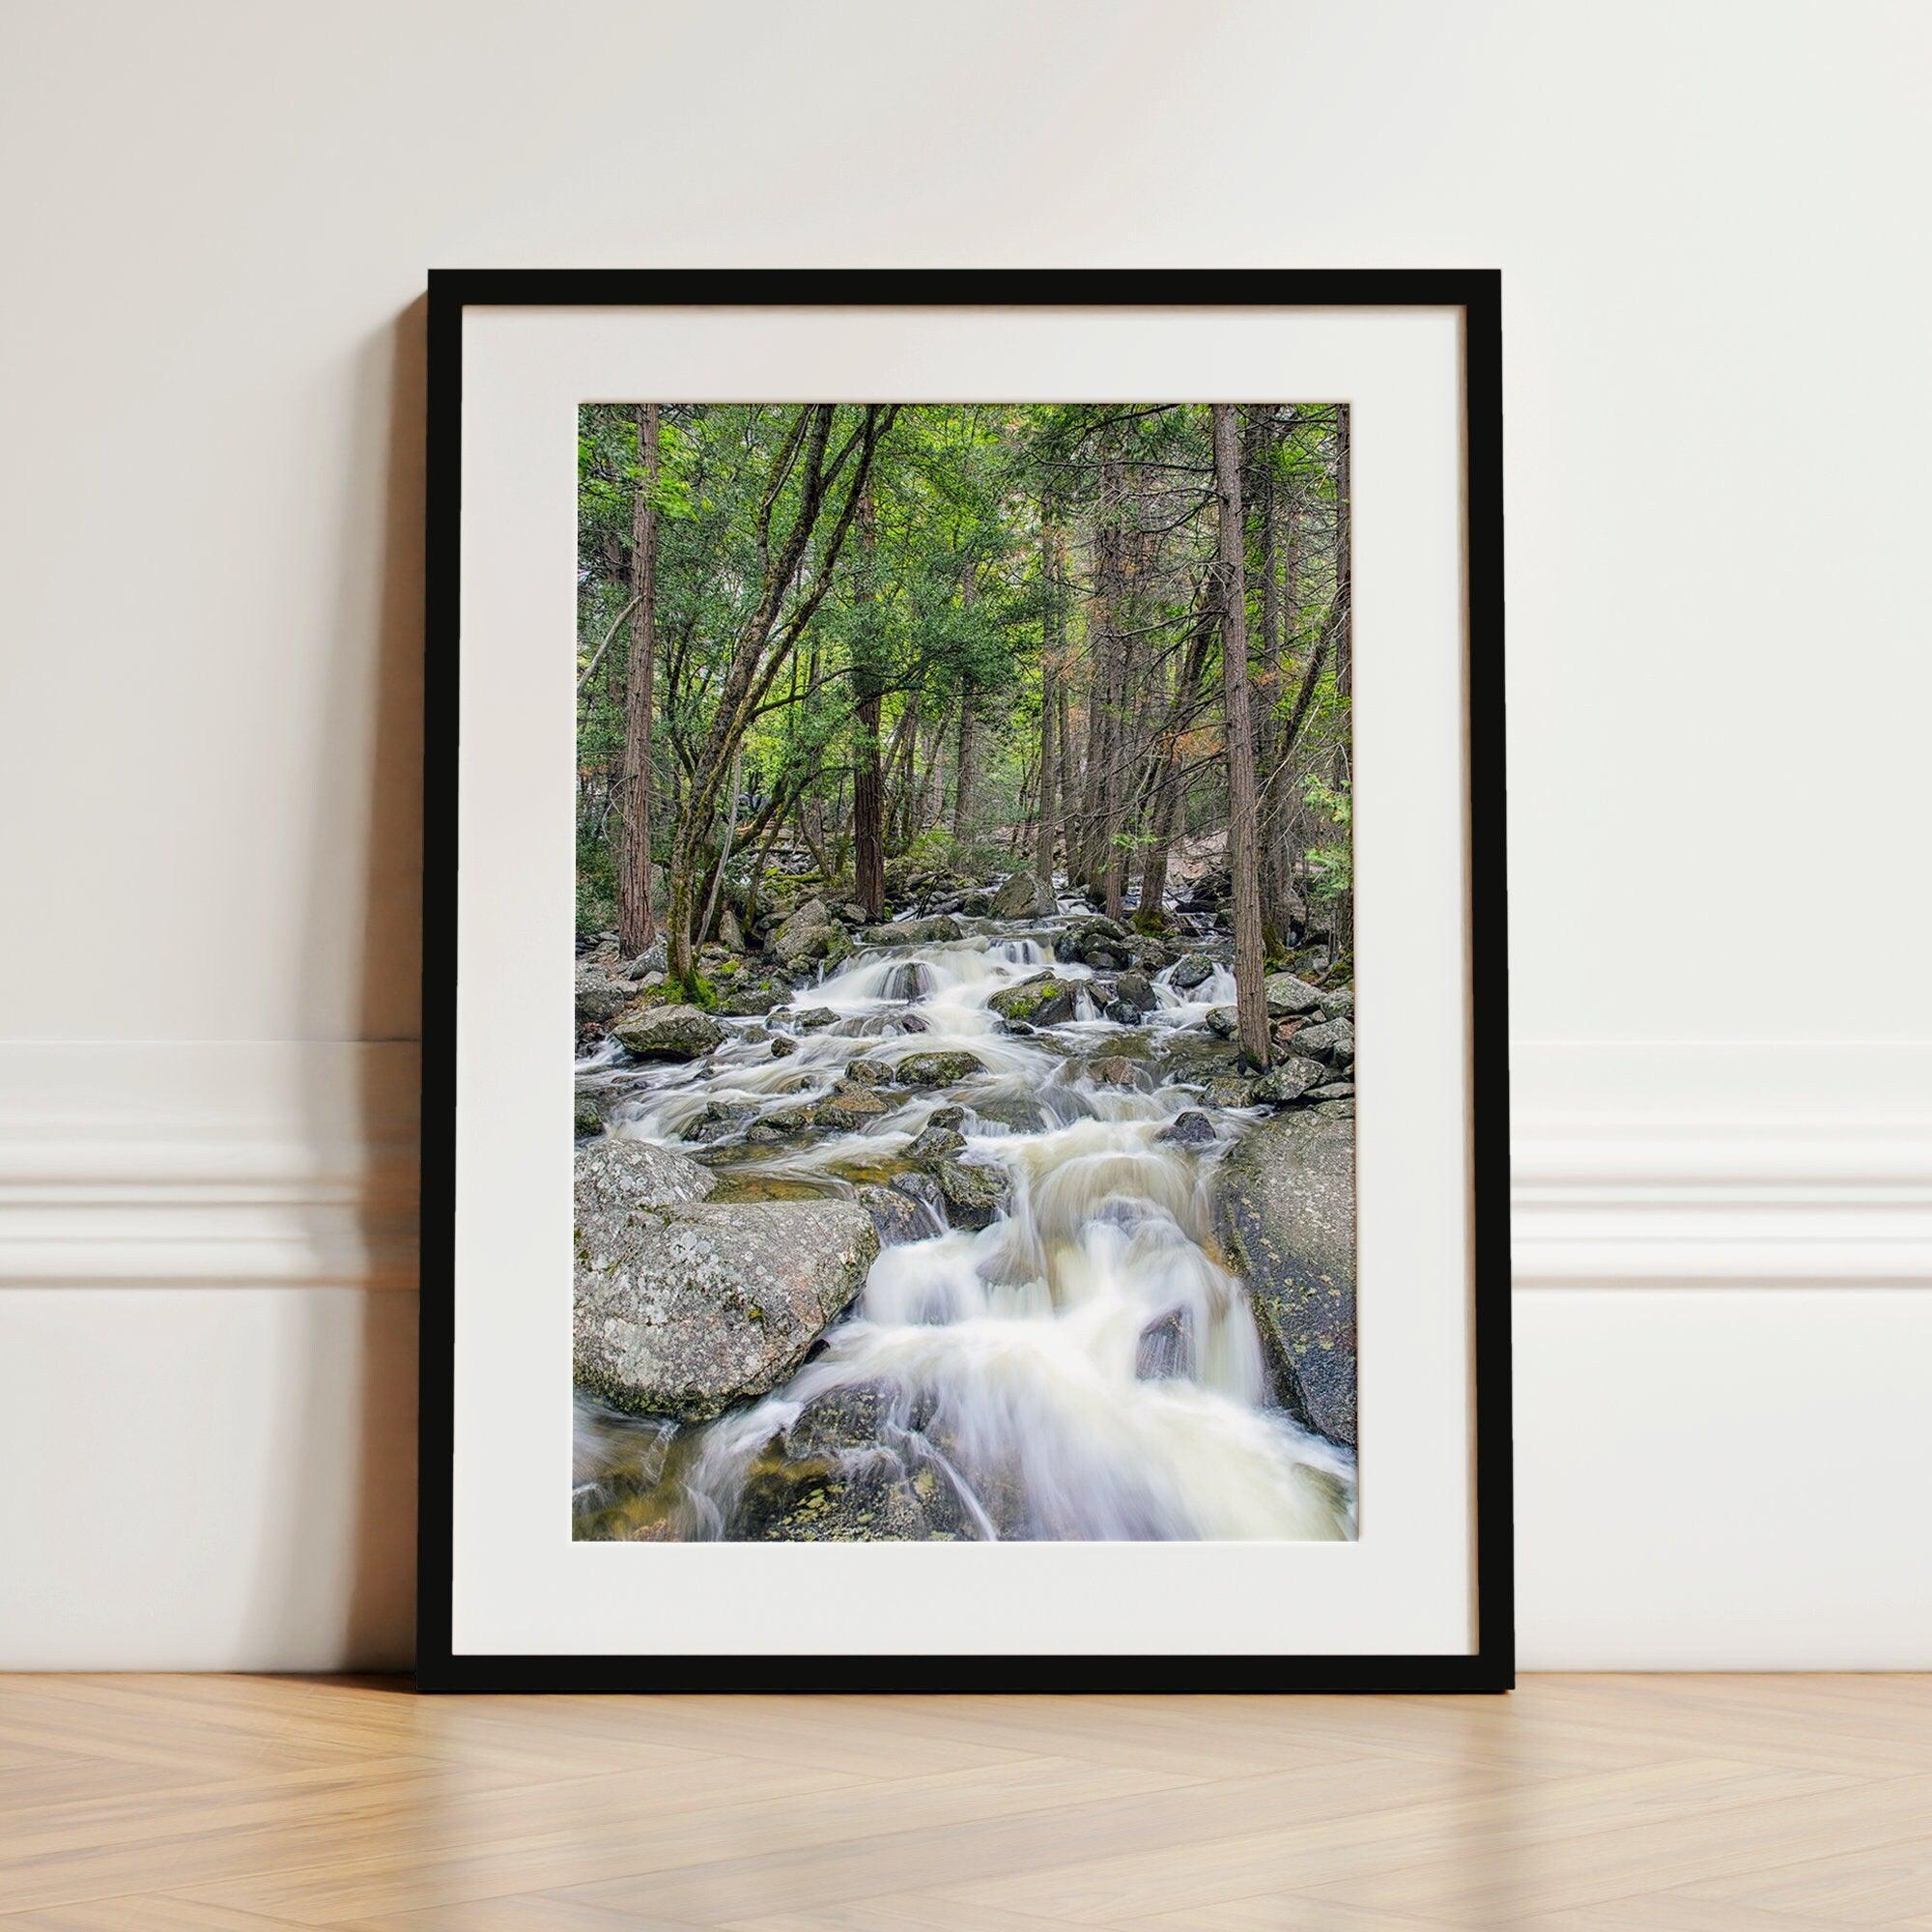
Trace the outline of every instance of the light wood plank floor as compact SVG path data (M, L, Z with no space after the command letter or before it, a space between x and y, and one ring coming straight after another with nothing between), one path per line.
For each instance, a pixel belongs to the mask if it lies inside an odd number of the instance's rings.
M1510 1699L417 1699L402 1683L214 1677L49 1677L0 1679L0 1932L262 1932L305 1925L371 1932L602 1932L705 1927L740 1932L1354 1932L1475 1927L1559 1932L1814 1932L1821 1927L1932 1927L1932 1677L1533 1677Z

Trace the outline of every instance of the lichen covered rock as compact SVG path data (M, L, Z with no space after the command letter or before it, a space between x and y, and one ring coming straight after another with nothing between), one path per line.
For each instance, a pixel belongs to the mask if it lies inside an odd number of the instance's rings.
M841 1200L613 1208L606 1198L586 1216L580 1186L574 1304L574 1368L577 1384L623 1410L696 1421L767 1392L795 1371L818 1337L858 1293L881 1243L871 1218L862 1207Z
M1305 1109L1277 1116L1249 1130L1216 1174L1215 1219L1225 1249L1248 1287L1277 1400L1304 1425L1351 1447L1356 1438L1354 1128L1348 1119Z
M694 1005L656 1006L640 1005L627 1009L610 1028L612 1037L633 1055L643 1060L690 1061L721 1044L725 1033L716 1020Z

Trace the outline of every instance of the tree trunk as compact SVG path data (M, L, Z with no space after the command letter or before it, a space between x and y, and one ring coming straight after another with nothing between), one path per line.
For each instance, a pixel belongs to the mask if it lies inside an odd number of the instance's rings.
M730 801L724 821L720 853L704 910L697 930L700 942L710 935L722 893L726 868L732 852L740 801L741 745L733 756L730 785Z
M1074 741L1070 724L1071 712L1069 693L1070 666L1063 668L1058 691L1059 806L1062 828L1062 845L1070 883L1074 872L1077 833L1077 775L1074 770Z
M1035 847L1035 871L1043 881L1052 882L1057 826L1057 786L1055 767L1055 733L1061 620L1055 536L1043 503L1040 526L1040 567L1042 580L1040 736Z
M1254 567L1251 576L1259 581L1260 647L1250 666L1254 756L1257 774L1270 773L1275 766L1276 708L1279 689L1279 587L1276 570L1273 470L1273 423L1258 413L1247 427L1244 482ZM1282 915L1284 893L1277 841L1269 836L1269 815L1262 811L1258 825L1258 856L1264 954L1275 957L1288 952L1288 935Z
M1336 568L1335 608L1342 613L1335 645L1335 668L1337 693L1346 704L1351 697L1352 656L1348 608L1351 590L1350 424L1348 405L1338 407L1337 444Z
M872 498L868 490L859 509L859 580L856 594L859 610L859 648L854 668L858 694L859 739L854 784L854 843L855 892L868 918L876 923L884 918L884 782L880 738L881 721L880 664L876 639L870 634L873 611L872 585L875 530Z
M971 810L975 724L974 694L968 690L962 692L958 724L953 821L953 837L962 846L967 842Z
M656 502L660 464L658 404L644 404L638 410L638 432L643 476L634 498L630 585L634 603L626 688L618 876L619 948L632 957L653 945L658 933L651 903L651 801L655 655L655 582L658 542Z
M1216 477L1220 501L1219 555L1223 627L1223 689L1226 713L1230 817L1229 847L1234 901L1235 976L1236 984L1236 1038L1245 1059L1264 1068L1270 1060L1259 886L1256 801L1246 633L1243 527L1236 407L1212 405Z

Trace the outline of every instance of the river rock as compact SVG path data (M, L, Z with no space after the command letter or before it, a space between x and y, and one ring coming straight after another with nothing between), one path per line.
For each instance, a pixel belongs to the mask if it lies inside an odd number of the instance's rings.
M1232 1071L1226 1071L1211 1075L1203 1084L1203 1097L1209 1106L1226 1109L1246 1107L1255 1103L1254 1089L1257 1083L1247 1076Z
M1198 1109L1188 1109L1179 1114L1154 1137L1160 1142L1188 1146L1205 1146L1212 1143L1217 1136L1210 1116Z
M1301 1028L1294 1037L1294 1052L1326 1061L1339 1069L1345 1070L1352 1065L1354 1055L1354 1036L1351 1022L1347 1017Z
M842 1131L861 1131L889 1111L888 1104L864 1086L850 1086L841 1082L834 1091L817 1101L813 1108L815 1124Z
M846 1082L871 1087L895 1084L898 1077L896 1069L886 1062L867 1058L854 1060L847 1065L843 1077Z
M1272 1019L1313 1013L1321 1005L1324 997L1321 989L1290 972L1279 972L1265 977L1264 987L1267 1012Z
M1209 1033L1222 1039L1232 1039L1237 1031L1237 1009L1231 1006L1223 1006L1210 1009L1203 1022Z
M937 944L959 941L964 935L956 920L948 915L867 926L859 936L867 945L884 946Z
M909 1243L928 1238L934 1232L924 1208L909 1195L894 1186L873 1183L861 1186L857 1193L858 1202L869 1214L882 1243L889 1246Z
M1351 1447L1356 1438L1354 1142L1350 1122L1304 1111L1274 1117L1249 1131L1216 1173L1215 1220L1226 1251L1248 1286L1277 1398L1304 1425Z
M773 1037L770 1042L770 1052L773 1057L788 1057L797 1051L798 1041L790 1036L780 1034Z
M789 1001L789 991L773 985L770 981L760 981L753 984L734 986L722 1002L719 1010L726 1015L736 1017L763 1017Z
M963 1151L966 1144L964 1136L952 1127L929 1122L906 1149L907 1157L915 1161L924 1163L952 1158Z
M834 1025L839 1016L830 1008L817 1007L797 1011L792 1016L793 1024L802 1031L814 1031Z
M1250 1087L1250 1102L1280 1106L1290 1104L1331 1079L1331 1070L1321 1062L1293 1054L1278 1062Z
M684 1138L697 1144L709 1144L727 1139L745 1129L754 1117L754 1109L749 1105L711 1102L698 1121L684 1130Z
M632 959L624 969L629 978L639 979L652 974L663 974L668 972L668 942L660 937Z
M1135 1378L1142 1380L1191 1378L1196 1375L1196 1353L1192 1324L1187 1310L1176 1308L1143 1330L1137 1341Z
M974 1099L972 1109L975 1119L983 1126L1001 1126L1017 1135L1040 1131L1047 1123L1047 1113L1037 1102L1015 1095L995 1095ZM937 1124L940 1117L935 1115L932 1122ZM958 1124L950 1121L945 1124Z
M730 952L741 953L747 950L746 934L736 914L727 906L722 911L718 923L718 942Z
M574 1158L574 1209L580 1239L608 1240L632 1209L671 1208L702 1201L718 1184L710 1170L677 1152L637 1139L607 1138L577 1149Z
M930 1170L945 1200L949 1223L953 1226L979 1230L988 1227L1007 1202L1009 1187L1003 1170L952 1160L935 1162Z
M836 923L822 899L814 898L806 902L785 919L771 938L771 951L785 965L797 966L812 960L835 961L852 949L850 937Z
M1195 952L1183 954L1176 963L1171 974L1170 984L1177 989L1186 991L1207 982L1214 973L1214 962L1206 953Z
M1350 987L1323 988L1319 1011L1321 1018L1334 1019L1352 1016L1354 1009L1354 995Z
M1120 974L1114 987L1114 1002L1131 1007L1138 1015L1155 1010L1158 1001L1147 973L1140 970L1129 970Z
M573 1365L577 1384L633 1412L702 1420L769 1390L796 1369L819 1335L858 1293L880 1245L869 1214L851 1202L810 1201L693 1206L578 1216Z
M990 909L992 917L1003 920L1014 920L1052 916L1058 909L1057 899L1049 883L1033 873L1022 872L1011 875L1000 887L991 900Z
M945 1196L938 1182L929 1172L911 1171L895 1174L889 1184L893 1190L905 1195L919 1205L925 1211L927 1235L942 1233L947 1225Z
M579 1090L575 1096L574 1117L574 1134L579 1138L601 1134L604 1127L603 1115L596 1095L588 1091Z
M960 1050L918 1052L900 1061L895 1069L900 1082L922 1087L947 1086L972 1077L983 1070L975 1054Z
M653 1006L640 1004L626 1010L611 1027L611 1034L637 1058L647 1060L690 1061L719 1045L724 1037L724 1029L711 1016L693 1005Z
M1073 1017L1078 988L1076 982L1062 980L1049 971L994 993L987 1002L989 1009L999 1014L1002 1019L1036 1026L1057 1025Z
M575 991L575 1019L579 1029L588 1024L608 1025L638 998L639 986L626 980L613 979L599 971L590 962L580 962L577 970Z
M1110 1055L1088 1062L1082 1070L1086 1078L1097 1084L1126 1087L1137 1086L1137 1072L1134 1060L1124 1055Z
M1090 914L1074 920L1053 936L1055 956L1063 960L1082 962L1107 970L1117 969L1131 952L1135 942L1132 935L1117 922L1101 914Z
M1328 1084L1310 1090L1306 1097L1312 1102L1321 1102L1350 1100L1354 1097L1355 1090L1352 1082L1343 1081Z

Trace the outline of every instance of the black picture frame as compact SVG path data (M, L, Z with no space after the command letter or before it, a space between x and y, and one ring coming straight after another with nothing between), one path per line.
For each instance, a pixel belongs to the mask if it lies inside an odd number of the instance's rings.
M1515 1683L1507 1022L1502 436L1500 272L1492 270L451 270L429 273L425 661L424 798L417 1688L436 1692L1499 1692ZM1462 311L1463 358L1469 1024L1476 1649L1437 1655L844 1656L478 1655L452 1651L455 1257L457 757L464 311L472 306L793 306L1455 308Z

